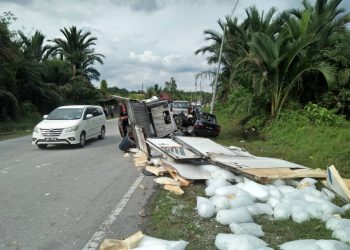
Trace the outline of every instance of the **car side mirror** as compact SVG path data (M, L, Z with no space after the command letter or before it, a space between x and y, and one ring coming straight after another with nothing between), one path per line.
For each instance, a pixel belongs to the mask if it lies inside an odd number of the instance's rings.
M46 119L48 116L49 115L43 115L43 119Z
M89 119L93 117L93 115L91 114L87 114L86 117L86 119Z

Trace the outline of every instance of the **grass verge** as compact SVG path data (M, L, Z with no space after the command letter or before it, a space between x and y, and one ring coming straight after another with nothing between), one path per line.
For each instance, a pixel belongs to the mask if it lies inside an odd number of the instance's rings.
M35 125L42 120L41 116L37 113L32 113L34 114L23 116L25 117L21 117L14 121L10 120L0 122L0 141L14 138L31 134L32 131Z

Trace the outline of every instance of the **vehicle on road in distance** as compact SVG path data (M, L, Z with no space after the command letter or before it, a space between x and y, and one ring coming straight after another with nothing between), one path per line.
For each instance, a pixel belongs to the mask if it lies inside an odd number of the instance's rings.
M186 115L188 114L189 102L187 101L173 101L171 108L174 115L177 115L183 113Z
M35 126L32 136L32 144L40 148L45 148L49 145L63 144L78 145L84 148L86 140L96 137L99 139L104 139L106 130L106 125L105 127L106 119L102 107L91 105L71 105L69 106L62 106L55 109L48 115L43 116L44 120Z
M173 102L171 106L171 110L173 114L173 119L174 117L175 123L179 126L181 126L183 121L187 119L188 113L188 109L190 105L188 101L180 101L178 100Z

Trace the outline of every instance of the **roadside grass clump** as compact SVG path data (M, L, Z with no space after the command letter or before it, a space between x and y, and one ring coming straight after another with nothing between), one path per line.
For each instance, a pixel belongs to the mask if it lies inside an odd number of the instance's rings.
M258 224L262 226L262 229L265 234L261 239L268 243L271 248L275 249L279 249L279 245L289 241L305 239L332 239L332 232L326 228L325 223L321 221L316 219L312 219L306 222L302 223L294 223L291 219L287 220L278 220L280 221L269 220L267 216L259 216L254 218L254 221Z

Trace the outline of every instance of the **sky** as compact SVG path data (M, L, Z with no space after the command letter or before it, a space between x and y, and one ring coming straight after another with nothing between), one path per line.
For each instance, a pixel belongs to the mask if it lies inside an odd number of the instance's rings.
M115 86L132 90L137 90L148 87L156 83L163 87L165 81L169 81L171 77L175 78L178 88L188 91L195 91L195 74L209 69L214 66L208 65L204 56L193 54L197 49L208 44L204 39L203 30L210 29L219 31L218 20L223 19L232 12L236 0L58 0L0 0L0 13L10 11L18 18L10 27L15 30L22 30L26 35L31 35L37 30L41 31L47 39L51 39L62 36L59 29L72 26L91 32L97 39L96 52L105 55L104 64L95 66L101 74L101 80L105 79L110 87ZM239 0L234 16L242 20L246 17L245 9L254 5L261 11L267 12L273 5L279 11L291 8L297 8L301 6L301 0ZM204 91L211 92L210 81L202 79L197 81L197 91L201 83ZM342 6L348 11L350 10L350 0L343 0ZM95 86L99 86L99 82L94 82Z

